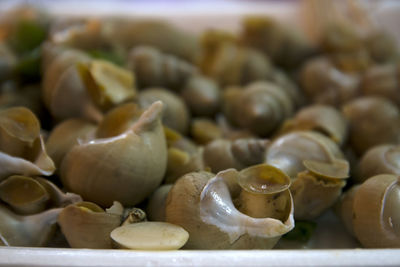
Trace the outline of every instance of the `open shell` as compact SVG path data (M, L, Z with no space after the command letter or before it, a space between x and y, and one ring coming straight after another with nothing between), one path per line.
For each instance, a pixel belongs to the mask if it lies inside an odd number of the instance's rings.
M118 227L121 223L123 208L120 203L116 202L112 205L119 207L112 207L108 210L104 211L102 208L91 202L80 202L68 206L63 209L58 218L58 222L61 227L61 230L72 248L112 248L112 242L110 236L111 231Z
M84 141L72 148L64 158L61 168L61 179L67 189L79 194L85 199L103 206L110 206L114 201L118 201L125 205L134 205L145 199L161 182L165 174L167 161L167 152L166 141L161 122L163 104L159 101L152 104L131 127L115 136L111 136Z
M28 175L44 175L48 176L54 173L55 167L53 162L46 152L43 140L40 131L40 125L38 120L34 114L28 109L21 107L16 107L0 111L0 181L11 175L17 174Z
M167 198L166 215L166 221L179 225L189 232L189 241L184 247L194 249L237 249L272 248L283 234L291 230L294 226L292 200L290 193L286 188L279 192L264 192L265 198L258 199L253 203L260 203L262 207L270 196L283 195L285 213L282 220L275 218L276 213L271 211L271 207L276 204L272 201L268 210L259 218L244 214L237 209L234 204L236 198L238 198L242 189L238 182L238 178L244 180L244 184L251 184L262 189L267 185L287 183L288 177L282 181L273 176L259 177L254 177L254 168L258 169L269 170L270 167L264 165L252 166L252 171L245 170L238 172L232 168L221 172L216 175L207 172L189 173L178 180L171 190ZM264 183L254 184L254 180L263 180ZM239 198L237 205L243 207L245 203L241 203ZM260 192L249 192L249 194L260 194Z

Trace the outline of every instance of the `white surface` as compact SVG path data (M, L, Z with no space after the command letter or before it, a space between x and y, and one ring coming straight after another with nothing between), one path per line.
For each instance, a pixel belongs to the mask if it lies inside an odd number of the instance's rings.
M164 252L148 252L117 250L94 250L27 248L22 249L18 248L2 248L0 251L0 266L55 266L53 267L69 266L73 267L80 266L192 266L339 266L400 266L400 254L398 250L311 250L306 251L302 250L265 250L243 251L186 251Z

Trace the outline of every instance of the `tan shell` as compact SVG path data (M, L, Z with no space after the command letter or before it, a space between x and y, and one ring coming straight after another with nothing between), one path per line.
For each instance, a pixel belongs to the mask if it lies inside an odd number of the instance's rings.
M389 33L382 30L376 30L368 35L365 41L368 51L372 59L378 63L382 63L387 62L392 60L396 57L397 49L397 44L396 40L393 35Z
M361 183L370 177L380 174L391 174L400 175L400 145L379 145L381 146L376 146L370 149L364 154L359 163L356 177L352 177L357 183Z
M203 45L202 56L200 60L200 65L203 73L217 81L221 86L244 85L253 81L268 79L272 73L272 67L268 57L253 49L239 46L228 34L214 30L206 32L202 35Z
M28 177L14 175L7 178L0 183L0 199L10 205L15 212L19 214L26 215L38 213L44 211L48 202L50 198L49 194L43 186L39 182L32 178Z
M299 66L314 50L310 43L307 39L304 34L297 29L292 28L282 25L277 21L270 17L264 16L249 16L243 19L241 37L245 44L260 50L270 57L275 62L282 67L291 69Z
M399 215L398 214L399 192L399 177L395 175L378 175L370 178L360 185L354 197L353 212L354 212L353 221L353 227L356 236L363 246L369 248L400 248Z
M154 102L159 100L164 103L163 116L162 120L163 124L170 128L179 132L179 133L184 134L188 131L190 119L190 114L188 108L182 98L170 91L160 88L148 88L148 89L141 91L138 96L138 101L139 105L143 108L147 108Z
M345 105L342 110L346 118L349 120L350 124L349 140L352 147L358 155L361 155L370 148L377 145L392 143L393 144L400 144L400 110L391 102L383 98L373 97L361 97Z
M354 213L353 209L354 199L356 193L359 188L360 185L355 185L341 195L340 199L338 202L335 206L336 213L338 214L345 226L347 231L353 236L355 236L354 232L353 221Z
M259 135L264 136L272 132L282 124L283 120L291 116L294 110L294 105L289 96L277 86L268 82L254 82L242 89L236 88L229 88L224 91L223 100L223 112L226 117L233 125L248 129L252 132Z
M165 53L167 53L181 57L190 62L196 61L199 48L198 38L194 35L183 31L164 21L158 20L136 20L130 21L114 19L106 21L104 28L104 35L106 40L111 40L116 43L120 44L127 49L134 47L145 45L154 47Z
M60 123L55 127L54 127L46 141L46 145L47 151L49 155L53 160L57 168L59 168L63 159L65 155L73 146L78 144L80 139L84 139L88 135L94 133L95 129L96 129L95 125L89 122L82 119L67 119Z
M393 101L396 105L400 107L400 99L399 66L395 64L386 64L382 65L376 65L369 68L364 74L361 83L361 90L364 95L369 96L374 96L383 97Z
M34 114L28 109L21 107L16 107L0 111L0 181L13 174L32 175L49 175L53 174L55 167L53 162L46 152L42 137L40 134L40 123Z
M286 121L278 133L279 135L285 133L302 130L311 130L319 132L327 136L340 145L344 144L347 138L348 124L344 116L338 110L333 107L325 105L312 105L304 108L298 111L293 119Z
M48 210L38 214L22 216L14 214L3 205L0 205L0 215L2 219L0 222L0 239L7 245L12 246L35 247L44 247L54 234L57 218L62 209L60 208Z
M78 63L85 63L90 61L90 58L84 53L78 50L50 48L49 50L53 51L54 55L50 57L45 65L43 80L42 92L44 103L54 118L61 119L76 117L84 117L88 119L97 121L101 119L101 114L94 106L80 77L77 66Z
M199 75L193 75L187 82L181 93L183 99L189 108L192 114L196 116L213 116L218 112L221 100L221 94L220 89L216 83L212 79Z
M163 87L180 91L186 83L190 76L196 72L196 68L189 63L171 55L165 54L153 47L140 46L138 47L134 47L130 52L128 62L129 67L136 75L139 88L156 87Z
M165 217L166 201L168 194L171 189L173 185L174 184L167 184L161 186L150 196L149 201L146 207L146 212L148 217L150 221L165 221L166 219Z
M105 211L94 203L88 202L81 202L65 207L58 216L58 224L60 225L61 229L69 244L73 248L92 248L101 249L112 248L112 242L110 236L111 231L118 227L121 223L123 208L120 203L116 202L112 205L121 207L120 209L121 213L113 213L116 209L112 207L108 210Z
M291 230L295 224L292 215L293 209L291 205L291 197L289 192L286 188L287 196L285 199L286 212L283 221L268 216L269 212L260 218L255 218L239 211L234 205L232 201L239 196L241 189L237 180L246 171L238 172L233 169L228 169L215 175L206 172L190 173L184 176L177 181L171 190L167 198L166 215L166 221L179 225L189 232L189 239L184 248L197 249L251 249L272 248L279 239L281 235ZM265 183L277 183L277 181L264 180ZM264 166L260 167L255 168L265 168Z
M213 141L205 146L202 155L204 166L210 168L214 173L231 168L234 168L240 170L252 165L262 163L264 155L270 141L264 139L246 138L233 140L219 139Z
M223 131L215 121L207 118L195 118L191 120L190 134L195 142L202 145L205 145L217 139L223 138Z
M300 81L305 94L315 103L339 106L354 98L358 95L359 78L354 74L350 74L342 72L333 66L329 59L323 57L319 57L308 61L301 70Z
M167 150L165 137L161 123L163 105L159 101L152 104L131 127L117 135L89 140L73 147L65 157L61 167L61 179L67 189L79 194L85 199L103 206L110 206L114 201L118 201L125 205L134 205L142 201L154 190L159 186L165 174L167 161Z

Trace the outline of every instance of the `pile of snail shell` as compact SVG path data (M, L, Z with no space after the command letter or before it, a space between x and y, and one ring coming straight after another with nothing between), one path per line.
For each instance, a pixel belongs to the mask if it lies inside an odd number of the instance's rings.
M197 36L182 31L162 21L138 21L107 19L57 19L25 6L0 21L2 35L0 53L0 246L43 246L85 248L116 248L146 250L199 249L272 249L286 233L296 228L296 221L314 221L332 209L361 246L369 248L400 248L400 160L400 79L396 45L390 35L378 30L362 35L348 25L337 23L327 28L320 44L311 43L300 31L294 31L267 17L250 17L243 20L241 32L237 35L218 30L209 30ZM35 23L46 28L47 36L39 46L41 60L39 81L27 82L14 74L14 68L23 57L7 40L13 36L19 21ZM103 57L94 57L92 50L119 56L123 61L119 63Z

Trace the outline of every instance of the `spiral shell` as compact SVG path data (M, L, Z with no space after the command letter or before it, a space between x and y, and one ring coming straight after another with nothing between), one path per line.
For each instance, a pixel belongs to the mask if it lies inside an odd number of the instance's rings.
M268 82L255 82L242 89L236 88L229 88L224 91L223 100L223 112L227 119L233 124L249 130L257 135L264 136L277 129L285 119L292 115L294 108L293 102L287 94L277 86Z

